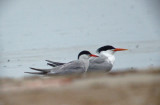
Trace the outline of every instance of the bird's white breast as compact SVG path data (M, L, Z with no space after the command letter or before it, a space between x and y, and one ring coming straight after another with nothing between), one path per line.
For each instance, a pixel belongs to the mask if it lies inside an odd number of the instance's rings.
M112 51L103 51L101 54L101 55L106 57L106 61L112 63L110 64L114 64L115 58L115 56L114 56Z

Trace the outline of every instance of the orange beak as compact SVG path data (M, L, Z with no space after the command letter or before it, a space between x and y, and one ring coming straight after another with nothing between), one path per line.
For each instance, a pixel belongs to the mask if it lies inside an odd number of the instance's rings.
M122 51L127 50L129 49L117 48L116 48L112 51Z
M89 56L94 57L99 57L99 56L92 54Z

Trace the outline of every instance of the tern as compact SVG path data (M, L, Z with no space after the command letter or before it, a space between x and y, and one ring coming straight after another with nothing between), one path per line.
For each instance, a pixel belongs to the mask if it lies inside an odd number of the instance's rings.
M110 45L105 45L107 46L103 46L99 48L98 48L96 52L98 53L99 57L93 58L92 56L89 60L89 65L88 70L89 72L94 71L104 71L109 72L112 68L115 61L115 55L114 57L115 52L120 51L128 50L129 49L117 48L116 48ZM48 60L45 60L50 63L47 63L47 64L54 67L65 64L65 63L56 62Z
M40 71L38 72L26 72L24 73L35 74L52 75L61 75L68 74L77 73L75 74L87 72L89 65L89 58L92 57L99 57L96 55L91 54L89 51L83 50L85 51L81 51L78 55L78 60L75 60L68 63L62 64L64 65L57 66L51 69L44 69L30 68L33 70Z

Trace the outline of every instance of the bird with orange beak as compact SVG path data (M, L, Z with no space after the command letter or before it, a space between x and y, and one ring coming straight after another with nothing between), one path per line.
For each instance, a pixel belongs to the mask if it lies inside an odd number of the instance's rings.
M88 71L107 71L107 72L111 70L113 66L115 59L115 55L114 57L115 52L128 50L126 49L120 48L116 48L112 46L108 45L105 46L103 46L97 49L97 53L99 54L99 57L95 58L91 57L89 61L90 61Z

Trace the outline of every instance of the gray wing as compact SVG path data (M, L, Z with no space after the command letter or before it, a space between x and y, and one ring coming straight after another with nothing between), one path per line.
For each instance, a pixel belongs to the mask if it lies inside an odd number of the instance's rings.
M73 61L60 66L56 67L47 74L68 74L77 73L81 73L85 72L85 67L84 63L78 60L74 61Z
M112 64L111 63L107 61L107 58L101 57L95 57L97 58L92 58L88 61L90 62L89 66L88 71L110 71L112 67Z
M94 57L90 58L89 62L92 63L100 64L105 62L105 58L101 57Z

